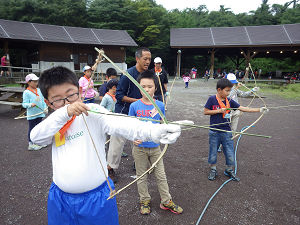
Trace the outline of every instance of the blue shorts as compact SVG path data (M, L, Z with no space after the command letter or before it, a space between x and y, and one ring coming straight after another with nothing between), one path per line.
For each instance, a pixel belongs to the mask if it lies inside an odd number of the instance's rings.
M50 188L48 198L48 225L119 225L118 216L118 212L117 207L116 198L108 200L107 199L110 193L110 190L106 181L98 187L90 191L78 194L73 194L64 192L53 182ZM113 182L108 178L111 185L114 190Z
M84 98L83 102L86 104L89 103L94 103L95 102L95 98Z

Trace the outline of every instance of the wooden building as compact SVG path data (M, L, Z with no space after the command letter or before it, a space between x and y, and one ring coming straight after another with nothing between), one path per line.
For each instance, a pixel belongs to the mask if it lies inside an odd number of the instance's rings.
M73 70L81 70L86 65L92 65L97 57L97 53L94 49L94 47L102 48L109 57L123 69L128 69L125 62L126 56L126 47L133 47L138 46L125 30L120 30L99 29L61 26L4 20L0 19L0 46L3 50L4 54L8 54L18 51L20 57L18 66L29 67L38 71L42 71L51 67L61 65L65 66ZM98 72L105 72L107 68L112 66L105 61L98 65ZM11 64L16 66L12 60Z

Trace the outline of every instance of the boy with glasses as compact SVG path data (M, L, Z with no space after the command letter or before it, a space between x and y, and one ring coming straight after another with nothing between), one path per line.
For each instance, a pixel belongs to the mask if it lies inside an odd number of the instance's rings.
M81 102L78 82L75 74L67 68L61 67L55 67L43 72L39 82L40 88L45 98L46 103L55 111L46 119L35 127L32 131L30 136L33 142L37 144L52 144L53 183L50 188L48 198L48 225L73 224L98 224L113 225L118 224L118 216L116 199L106 200L114 187L112 181L107 176L107 169L104 170L106 163L105 149L106 134L120 135L129 140L141 139L147 141L174 143L180 134L180 126L160 125L149 123L145 123L134 118L126 118L104 114L109 112L102 107L96 104L85 104ZM88 112L91 108L93 112ZM96 111L100 113L92 113Z

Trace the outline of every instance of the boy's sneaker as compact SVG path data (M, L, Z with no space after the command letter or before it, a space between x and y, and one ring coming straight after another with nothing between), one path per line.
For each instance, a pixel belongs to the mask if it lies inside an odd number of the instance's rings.
M147 201L141 201L140 204L140 212L142 215L146 215L150 214L151 210L150 205L150 200L145 200Z
M240 178L238 178L232 169L225 169L224 174L229 177L236 181L240 181Z
M108 175L113 182L116 183L117 183L117 179L114 169L110 168L112 169L108 169Z
M217 151L218 152L222 152L221 146L220 146Z
M211 181L216 179L217 175L217 170L215 169L211 169L209 175L208 174L208 179L211 180Z
M160 208L164 210L169 210L174 213L177 214L181 214L183 211L183 209L179 206L175 204L171 199L168 204L160 204Z
M38 145L33 144L29 144L28 149L30 151L37 151L41 149L43 147Z

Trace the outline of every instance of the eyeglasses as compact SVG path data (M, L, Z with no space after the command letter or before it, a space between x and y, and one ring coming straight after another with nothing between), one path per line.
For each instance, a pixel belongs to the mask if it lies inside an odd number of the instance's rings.
M67 101L71 103L72 102L76 101L79 97L79 92L72 94L68 96L65 98L56 100L52 102L50 102L50 104L57 108L61 107L65 105L65 101Z

